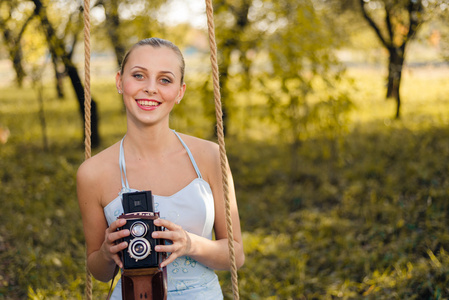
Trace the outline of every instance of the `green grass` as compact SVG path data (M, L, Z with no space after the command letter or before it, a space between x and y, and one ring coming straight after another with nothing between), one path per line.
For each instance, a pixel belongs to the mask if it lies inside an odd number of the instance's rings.
M262 108L250 110L244 105L235 105L227 145L229 159L233 170L240 211L247 262L239 272L240 299L449 299L449 200L449 87L446 82L448 70L419 70L405 73L402 89L403 115L402 120L393 120L394 103L383 99L383 74L378 70L349 70L355 81L354 86L345 87L355 105L345 129L332 142L319 135L304 139L296 155L301 167L293 175L290 171L289 147L283 143L275 126L258 118ZM35 91L31 89L2 88L0 95L0 127L8 127L11 133L8 143L0 145L0 167L2 218L0 225L0 299L82 299L84 291L84 241L75 190L75 172L85 156L82 141L82 126L75 101L67 84L66 89L70 99L57 100L51 87L45 87L44 94L49 150L44 152ZM103 148L118 140L126 131L122 104L115 92L113 83L94 82L92 90L100 110ZM188 94L172 117L172 128L208 139L213 127L198 98L200 86L192 83ZM105 298L109 285L94 281L94 299ZM227 297L232 295L229 272L218 272Z

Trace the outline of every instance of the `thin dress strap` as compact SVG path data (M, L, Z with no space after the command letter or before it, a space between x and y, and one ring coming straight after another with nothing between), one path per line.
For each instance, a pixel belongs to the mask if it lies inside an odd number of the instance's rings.
M125 137L123 137L120 143L120 147L119 162L121 177L122 189L120 193L128 192L130 190L129 185L126 174L126 166L124 153L123 142Z
M126 167L123 143L125 137L123 137L120 143L119 164L120 168L121 178L122 188L119 194L125 193L130 191L130 189L126 174ZM181 143L185 149L197 174L198 178L202 178L202 176L190 150L183 140L181 138L179 134L174 130L172 130L178 138Z
M197 174L198 178L202 178L202 176L196 163L190 150L183 140L182 140L180 136L176 131L172 129L172 130L178 138L187 152L193 166Z

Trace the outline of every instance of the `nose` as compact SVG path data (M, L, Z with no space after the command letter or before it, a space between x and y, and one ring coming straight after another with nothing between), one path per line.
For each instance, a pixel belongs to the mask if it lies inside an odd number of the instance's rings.
M143 90L144 90L144 92L150 95L158 93L157 92L156 84L155 80L149 79L146 84Z

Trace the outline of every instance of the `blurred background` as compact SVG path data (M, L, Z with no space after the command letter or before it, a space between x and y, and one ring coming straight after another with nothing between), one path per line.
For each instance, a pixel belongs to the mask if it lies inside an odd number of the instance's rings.
M243 232L246 263L239 271L240 298L245 299L449 299L449 55L449 1L440 0L213 0L227 151L234 177ZM75 174L84 157L84 113L83 0L0 0L0 299L83 299L85 284L85 249L81 220L76 197ZM185 55L187 92L182 103L172 111L171 127L178 131L215 141L215 115L204 1L198 0L91 0L91 41L92 153L97 153L120 139L126 132L124 107L115 87L115 76L125 51L138 40L155 36L170 40L179 46ZM230 272L218 272L226 299L232 298ZM94 299L105 298L110 285L93 280Z

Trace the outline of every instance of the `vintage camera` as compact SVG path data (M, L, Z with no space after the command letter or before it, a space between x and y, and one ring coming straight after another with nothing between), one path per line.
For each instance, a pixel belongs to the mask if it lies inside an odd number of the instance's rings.
M153 221L159 218L159 213L154 211L153 197L150 191L123 193L123 202L124 214L118 217L127 220L127 223L118 230L128 229L131 234L122 240L128 242L128 247L122 251L122 256L124 269L151 268L159 266L163 259L161 253L155 251L154 246L161 244L161 239L152 239L151 235L153 231L161 231L161 227L155 226Z

